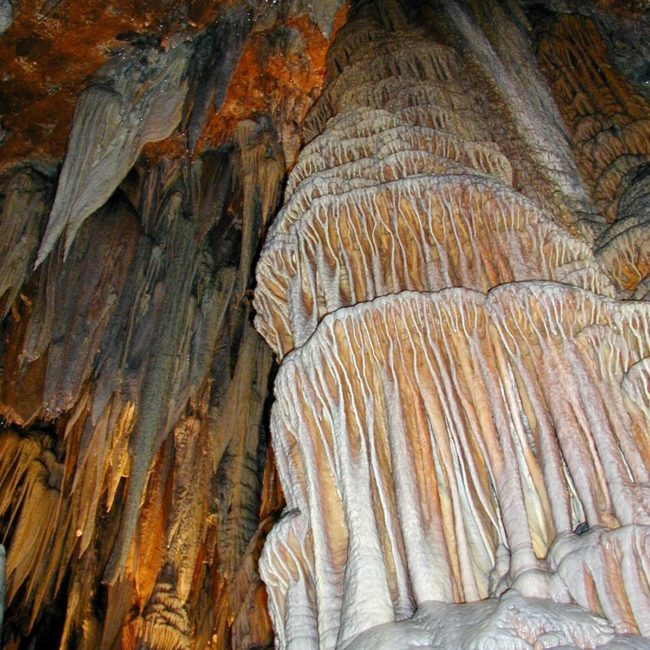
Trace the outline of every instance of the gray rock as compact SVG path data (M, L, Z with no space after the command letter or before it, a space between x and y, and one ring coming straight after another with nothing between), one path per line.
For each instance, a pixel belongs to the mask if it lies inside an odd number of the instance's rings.
M328 39L331 34L335 15L342 3L342 0L296 0L293 4L291 12L297 14L306 13L309 17L319 28L322 34Z
M179 123L187 89L186 70L190 52L186 43L180 42L164 51L152 48L113 60L100 69L85 91L81 95L77 104L66 156L64 160L52 209L36 262L37 267L53 248L59 237L64 236L66 255L69 250L77 231L86 218L103 205L127 174L146 143L164 139L170 135Z
M13 9L10 0L0 0L0 34L4 33L12 24L13 20Z

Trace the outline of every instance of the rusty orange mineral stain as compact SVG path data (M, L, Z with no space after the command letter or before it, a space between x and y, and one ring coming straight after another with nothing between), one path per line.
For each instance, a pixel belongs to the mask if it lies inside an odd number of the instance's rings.
M633 18L641 15L648 10L648 0L599 0L595 3L599 9L602 9L625 18Z
M0 169L22 158L57 160L64 153L76 101L88 77L108 59L111 47L125 46L114 38L121 32L155 28L147 3L117 0L107 3L91 0L71 2L62 1L49 13L41 13L43 1L27 0L16 9L13 26L0 38L1 83L0 88L0 121L9 133L0 153Z
M41 0L26 0L16 9L12 26L0 38L0 122L9 134L0 149L0 171L23 158L57 162L64 155L77 99L90 76L110 58L112 50L129 46L115 37L124 32L148 33L163 39L178 28L173 15L173 7L161 9L159 0L117 0L107 3L91 0L60 1L48 13ZM333 37L325 39L317 27L304 17L287 20L284 26L298 30L304 39L308 65L301 53L268 56L267 32L255 33L250 37L235 73L223 107L208 123L200 145L218 144L229 140L236 122L259 111L270 112L280 99L298 95L314 95L322 85L325 68L325 55ZM200 29L214 19L223 6L232 3L197 0L189 6L189 26ZM178 153L182 146L177 142L151 146L144 152L153 157ZM347 3L336 14L333 34L344 23L347 15Z
M234 73L222 108L211 117L201 138L197 150L229 140L238 121L251 117L258 111L273 115L281 104L295 98L310 97L310 106L319 93L325 79L326 55L329 47L337 32L347 19L348 4L344 3L336 14L330 39L326 39L317 27L305 16L294 17L285 21L281 26L299 33L304 43L304 50L293 53L269 53L269 43L270 35L268 31L254 33L250 36ZM294 116L299 122L308 109L307 105L302 115Z
M167 139L155 142L151 142L144 145L142 153L147 159L150 164L155 164L162 159L170 159L179 160L189 155L187 139L185 134L176 132Z
M139 32L162 38L180 28L172 6L166 6L158 0L112 0L108 3L97 0L61 0L57 3L40 0L25 0L15 8L13 25L0 37L0 122L9 133L0 150L0 170L21 159L59 160L65 151L76 102L89 77L110 58L112 49L129 49L129 44L116 38L120 33ZM189 12L191 27L200 27L213 19L222 2L192 2Z
M21 299L17 301L12 309L13 318L9 320L10 325L7 338L8 343L5 353L5 364L3 370L6 378L0 389L0 416L21 426L26 426L30 424L39 412L43 393L47 363L47 355L42 356L34 361L23 370L21 361L25 340L27 335L32 306L32 301L21 294Z

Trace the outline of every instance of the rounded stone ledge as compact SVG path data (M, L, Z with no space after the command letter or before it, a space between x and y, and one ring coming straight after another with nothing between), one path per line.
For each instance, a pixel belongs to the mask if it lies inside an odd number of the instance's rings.
M394 650L398 648L405 650L448 650L452 648L467 650L534 650L541 648L560 650L650 650L650 642L639 637L616 634L605 619L579 607L540 599L523 597L514 590L504 595L501 600L489 600L478 603L456 605L436 602L424 602L411 619L381 625L364 632L348 642L338 646L336 650Z
M303 151L288 177L285 196L289 197L300 183L311 175L346 163L368 158L382 159L391 154L411 150L420 151L447 158L484 174L490 175L507 184L512 185L512 168L510 162L500 151L497 145L490 141L479 142L470 140L445 131L407 125L402 125L363 136L348 138L342 138L326 132L310 143Z
M329 196L333 198L351 190L390 182L415 176L428 176L455 175L468 176L473 175L487 177L492 176L476 170L448 158L425 151L412 149L406 149L392 153L387 152L383 158L369 157L336 165L314 173L302 180L288 197L286 203L272 222L267 236L269 240L279 235L288 233L291 225L300 219L309 209L313 200Z
M403 42L393 40L376 47L370 48L352 64L348 66L329 84L317 103L335 110L344 94L362 83L382 81L391 77L401 77L433 82L456 83L463 87L467 87L467 77L464 73L460 58L453 48L424 39L414 42L410 40Z
M278 232L267 240L259 259L255 296L256 326L280 357L301 344L311 335L324 315L343 307L406 290L435 291L457 285L485 292L502 283L540 279L558 281L613 296L609 278L599 269L588 246L564 231L547 215L522 195L492 179L473 176L449 175L445 176L417 176L314 199L299 220L290 225L286 233Z
M607 271L617 287L621 290L622 297L632 297L650 274L650 215L630 217L614 222L603 234L596 244L596 258Z
M338 112L353 108L380 109L395 111L423 104L434 105L451 110L472 109L480 111L482 103L479 87L475 86L470 88L448 82L426 81L416 81L404 76L397 76L377 81L366 81L344 92L335 104L318 103L313 106L305 119L303 127L303 139L308 142L318 133L322 132L329 119Z
M423 127L451 133L465 139L475 141L491 141L490 135L478 113L469 109L450 110L442 108L434 104L422 104L390 112L384 109L364 109L354 108L343 110L328 120L321 136L326 134L330 137L335 135L343 140L371 135L387 129L405 126ZM313 140L304 147L309 151Z

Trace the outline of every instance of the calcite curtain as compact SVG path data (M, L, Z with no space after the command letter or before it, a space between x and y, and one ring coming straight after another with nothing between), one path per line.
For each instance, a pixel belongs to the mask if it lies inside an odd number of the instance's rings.
M650 244L650 113L647 66L650 18L646 3L626 0L451 0L130 1L0 0L0 461L0 644L8 650L179 650L281 648L290 650L650 648Z
M634 98L624 128L605 127L586 97L574 98L563 111L592 121L571 125L581 173L595 176L587 192L582 185L554 105L526 43L517 40L513 14L494 2L467 6L451 1L437 3L435 11L410 12L398 3L368 2L357 5L329 51L327 87L302 126L307 143L288 178L284 206L273 224L257 267L256 326L282 361L275 384L271 432L287 508L265 545L261 565L280 648L430 648L647 647L647 641L627 635L650 635L648 373L650 306L619 300L632 294L627 263L645 280L643 241L629 231L647 216L633 197L648 150L648 121ZM543 58L567 93L580 69L560 61L571 55L549 35L540 47ZM520 49L505 49L507 34ZM569 47L582 36L571 30Z

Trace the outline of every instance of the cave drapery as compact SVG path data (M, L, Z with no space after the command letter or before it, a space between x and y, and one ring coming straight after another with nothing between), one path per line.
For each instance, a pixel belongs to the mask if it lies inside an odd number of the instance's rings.
M0 109L0 624L5 648L290 648L650 648L650 243L650 114L641 47L650 22L645 2L560 3L538 0L361 0L356 2L112 3L68 13L62 3L0 2L0 56L8 57ZM66 44L63 30L78 30L78 51Z

